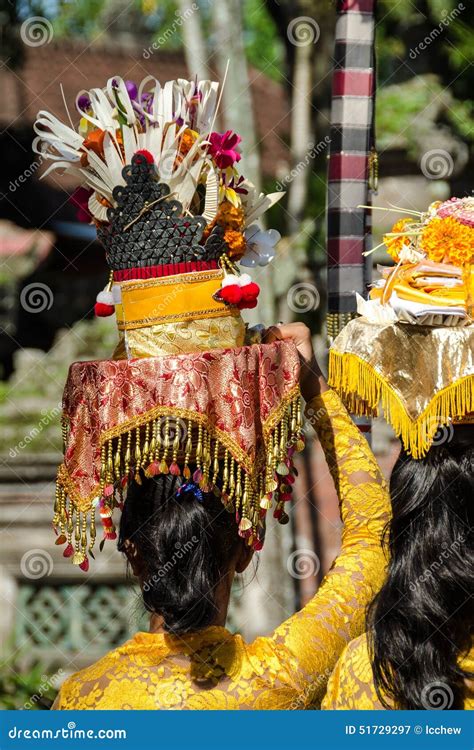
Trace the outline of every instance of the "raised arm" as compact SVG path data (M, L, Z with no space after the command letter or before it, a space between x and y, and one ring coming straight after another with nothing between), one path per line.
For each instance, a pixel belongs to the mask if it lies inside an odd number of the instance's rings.
M314 360L303 348L303 362L306 368L301 381L303 395L307 401L306 412L321 442L329 468L337 489L343 525L341 551L313 599L301 610L277 628L269 639L259 639L252 645L258 649L268 647L278 656L285 684L296 690L304 705L317 705L322 698L328 678L339 656L347 643L363 632L366 607L384 580L386 561L381 545L381 537L390 515L387 486L366 440L354 424L336 393L328 389ZM293 327L284 325L283 331Z

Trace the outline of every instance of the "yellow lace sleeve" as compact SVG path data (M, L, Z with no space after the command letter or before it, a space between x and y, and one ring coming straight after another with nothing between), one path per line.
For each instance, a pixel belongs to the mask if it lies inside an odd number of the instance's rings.
M271 642L278 654L282 674L287 673L303 705L319 705L329 677L343 649L349 641L363 632L366 607L380 587L385 576L386 560L381 545L382 533L390 517L390 507L387 486L368 443L351 419L336 392L326 391L307 404L306 413L318 435L339 496L343 526L341 551L313 599L301 610L276 629L270 639L257 639L253 645L257 653Z
M322 710L370 710L383 709L384 707L379 701L375 689L368 651L367 638L364 634L351 642L343 652L329 680L326 694L321 705Z

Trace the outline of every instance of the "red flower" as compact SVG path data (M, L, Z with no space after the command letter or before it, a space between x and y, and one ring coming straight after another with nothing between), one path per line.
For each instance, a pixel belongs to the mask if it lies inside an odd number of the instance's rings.
M89 198L93 192L91 189L83 187L79 187L74 190L69 199L69 201L77 208L76 217L77 221L81 222L90 223L92 216L88 208L88 202Z
M224 169L232 166L241 159L241 155L235 147L241 142L241 137L233 131L229 130L222 134L215 132L211 133L209 137L210 145L209 152L218 167Z

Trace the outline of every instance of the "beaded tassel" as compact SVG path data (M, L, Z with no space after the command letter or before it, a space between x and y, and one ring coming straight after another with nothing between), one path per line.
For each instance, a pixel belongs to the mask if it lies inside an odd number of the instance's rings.
M186 438L185 453L183 473L183 477L187 480L189 480L191 476L191 472L189 467L189 463L192 450L192 424L191 420L188 420L187 425L187 433Z
M169 468L167 463L170 446L170 421L169 416L166 416L165 421L164 431L163 446L163 452L161 460L159 464L159 469L161 473L165 474L169 474Z
M181 437L181 428L179 422L180 421L176 421L175 434L172 445L172 458L169 470L170 473L175 476L179 476L181 472L180 468L177 462L179 447L180 449Z
M81 550L80 545L81 536L80 517L80 513L76 511L76 517L74 527L74 535L75 543L74 548L75 548L72 561L75 564L80 565L84 560L84 555Z
M140 464L141 468L145 468L145 464L147 463L149 454L149 445L150 429L150 425L148 421L145 426L145 439L143 447L141 462Z
M122 437L123 436L119 435L115 452L114 461L114 476L115 480L120 480L122 471L121 462L121 455Z
M136 482L140 484L141 482L139 471L141 464L141 458L140 435L140 427L137 427L135 434L135 450L134 454L135 458L135 474L134 478Z

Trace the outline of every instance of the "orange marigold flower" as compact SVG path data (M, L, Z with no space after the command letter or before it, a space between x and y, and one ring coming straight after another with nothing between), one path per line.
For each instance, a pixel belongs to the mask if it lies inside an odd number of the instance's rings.
M228 201L223 201L219 206L216 220L219 225L230 229L239 230L243 227L244 221L244 210L240 207L236 207Z
M423 230L420 243L422 249L433 262L446 262L461 266L474 263L474 230L451 217L435 218L428 223Z
M386 247L388 254L393 258L395 262L399 262L399 255L403 247L410 244L410 237L406 235L393 236L387 235L383 235L383 241ZM402 218L393 225L391 232L397 234L405 231L408 224L412 223L413 220L409 218Z
M230 202L224 201L218 208L217 216L205 227L201 241L205 242L216 224L222 227L226 230L234 230L236 234L241 234L240 230L243 228L244 220L244 213L242 208L233 206Z
M186 129L180 138L179 145L179 151L182 156L185 156L189 152L195 141L197 137L197 133L190 129Z
M243 256L246 248L246 242L244 236L241 232L231 229L227 229L224 234L224 239L228 248L228 254L232 259L237 260Z

